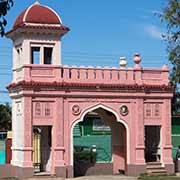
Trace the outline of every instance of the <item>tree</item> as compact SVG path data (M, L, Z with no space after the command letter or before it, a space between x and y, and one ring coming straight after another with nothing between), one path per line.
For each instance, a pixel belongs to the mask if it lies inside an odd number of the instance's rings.
M164 37L167 43L167 50L169 54L169 59L172 64L172 69L170 75L170 81L171 85L177 86L174 98L172 102L173 102L172 106L173 114L180 114L180 98L179 94L180 94L178 89L180 84L180 1L178 0L168 0L168 1L167 8L166 6L163 10L163 12L160 16L163 22L164 21L166 23L167 27L167 33Z
M11 130L11 120L12 122L11 117L11 108L9 104L8 103L5 105L1 104L0 107L0 131L6 131Z
M178 85L176 84L180 83L180 4L179 0L169 0L167 7L163 9L163 14L161 14L161 16L162 20L166 22L167 26L167 33L165 36L165 40L167 41L168 45L167 49L169 54L169 59L171 62L173 66L173 68L171 74L171 84L174 85Z
M7 24L7 20L6 22L5 15L6 15L8 10L13 6L13 0L0 0L0 32L1 36L3 36L5 32L5 27Z

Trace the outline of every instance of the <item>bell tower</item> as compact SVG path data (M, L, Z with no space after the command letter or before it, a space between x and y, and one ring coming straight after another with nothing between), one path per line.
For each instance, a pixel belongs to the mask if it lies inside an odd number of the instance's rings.
M17 18L12 29L5 35L13 41L13 78L12 82L10 86L17 85L23 82L32 82L30 69L34 68L33 72L35 72L37 78L40 76L38 68L42 70L41 74L45 82L47 75L44 75L44 69L51 69L56 68L61 66L61 40L63 36L69 31L68 27L62 25L62 21L58 15L55 11L48 7L35 2L21 13ZM25 92L27 90L20 88L12 88L11 90L9 89L10 96L12 100L12 129L13 133L12 150L12 158L11 163L17 173L17 176L22 173L22 177L32 177L34 169L33 168L33 138L32 140L33 134L33 103L34 91L31 95ZM49 116L49 108L52 105L48 103L41 103L46 109L46 115ZM33 86L30 87L33 89Z
M50 8L46 6L40 5L39 2L36 2L23 11L17 18L13 26L13 29L6 34L7 37L12 39L13 43L13 82L18 82L19 80L23 80L22 73L17 73L22 69L24 65L61 65L61 40L62 36L68 32L69 28L62 25L61 19L55 11Z

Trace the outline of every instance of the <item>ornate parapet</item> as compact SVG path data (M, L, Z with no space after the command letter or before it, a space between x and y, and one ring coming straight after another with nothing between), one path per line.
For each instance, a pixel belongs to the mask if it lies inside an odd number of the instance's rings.
M133 68L125 68L126 62L125 56L120 59L120 67L99 67L87 66L89 67L82 66L78 67L76 66L72 66L44 65L25 65L20 68L14 70L14 79L12 84L8 86L8 90L18 86L23 86L29 88L39 87L60 88L68 87L79 88L91 88L95 89L102 88L107 89L111 88L120 90L124 90L147 91L151 90L169 91L171 92L175 89L169 85L169 79L168 81L169 74L169 70L166 64L161 68L144 68L140 66L141 58L137 52L134 56L134 62L135 64Z
M120 69L115 67L109 68L111 67L103 67L105 68L97 67L88 67L64 66L44 65L24 65L24 66L16 71L16 78L13 82L18 82L23 80L27 81L44 82L60 82L83 83L92 83L115 84L135 84L139 85L140 84L163 85L168 85L168 80L169 70L164 68L160 69L155 68L153 69L145 68L137 69L136 67L132 68L124 69Z

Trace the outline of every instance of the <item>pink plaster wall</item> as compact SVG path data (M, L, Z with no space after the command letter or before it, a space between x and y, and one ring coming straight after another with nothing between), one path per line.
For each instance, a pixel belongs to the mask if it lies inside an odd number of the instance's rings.
M120 137L119 130L113 131L115 132L113 148L114 172L116 173L120 169L126 170L127 164L140 165L145 165L144 154L144 125L160 125L162 128L162 163L168 164L172 164L171 151L171 125L170 102L172 95L172 89L168 85L168 70L163 68L161 69L146 69L140 68L122 69L114 68L72 67L48 65L24 65L23 70L23 77L24 81L10 86L10 90L18 86L22 87L20 91L25 98L25 104L24 108L25 116L25 147L23 151L25 152L24 164L28 165L32 165L31 153L32 143L32 125L52 125L52 151L53 155L51 173L55 174L55 167L66 166L73 165L72 154L73 149L72 140L72 127L84 117L89 111L97 109L99 107L108 110L114 114L117 121L125 127L126 134ZM125 104L129 110L128 115L124 116L120 113L120 107ZM122 146L122 141L117 141L122 138L124 141ZM12 96L14 99L17 95Z

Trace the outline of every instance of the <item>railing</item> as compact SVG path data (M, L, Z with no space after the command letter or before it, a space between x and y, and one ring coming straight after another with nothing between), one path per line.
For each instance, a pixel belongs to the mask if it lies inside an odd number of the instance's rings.
M132 68L124 69L113 67L112 68L106 67L103 68L99 67L78 67L74 66L70 67L66 66L42 65L24 65L23 67L16 70L14 70L15 76L15 77L14 81L17 82L21 80L31 81L48 82L54 82L52 81L62 82L62 81L66 82L85 83L83 82L90 83L104 83L109 84L107 83L114 84L155 84L160 85L164 84L166 85L168 84L168 80L169 70L165 68L154 69Z

